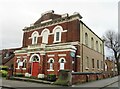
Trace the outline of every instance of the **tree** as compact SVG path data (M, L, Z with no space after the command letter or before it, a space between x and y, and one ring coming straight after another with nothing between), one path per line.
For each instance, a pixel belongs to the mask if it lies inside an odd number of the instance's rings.
M117 67L118 75L120 75L120 44L118 42L118 33L115 32L111 30L108 30L103 37L105 44L106 47L112 50L115 58ZM119 39L120 39L120 38L119 37Z

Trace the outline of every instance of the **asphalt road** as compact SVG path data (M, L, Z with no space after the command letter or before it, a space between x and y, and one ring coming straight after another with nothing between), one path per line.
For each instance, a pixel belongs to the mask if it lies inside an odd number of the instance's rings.
M11 88L16 89L20 89L23 88L21 89L25 88L27 89L31 88L32 89L42 87L59 87L61 86L47 84L37 83L30 82L22 81L12 80L8 80L2 79L2 86L3 88L1 89L10 89L8 88L13 89Z

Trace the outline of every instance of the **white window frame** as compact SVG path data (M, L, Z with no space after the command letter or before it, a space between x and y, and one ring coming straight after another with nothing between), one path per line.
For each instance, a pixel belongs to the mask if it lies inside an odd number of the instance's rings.
M88 46L88 35L89 34L85 33L85 45Z
M31 38L32 36L32 44L37 44L39 35L40 34L36 31L33 32ZM35 39L36 36L36 41L34 41Z
M51 58L48 60L48 62L50 65L48 70L46 71L54 71L53 66L54 60L55 59ZM53 62L51 63L50 63L52 59Z
M97 40L96 43L96 51L99 51L99 45Z
M95 38L91 37L91 48L94 49L94 39Z
M63 30L64 29L60 26L57 26L53 29L54 39L53 43L61 42L61 38ZM56 38L57 34L55 33L59 32L59 40L57 42Z
M89 58L90 57L86 56L86 62L87 66L86 64L86 69L89 69Z
M16 62L17 64L17 68L15 69L20 69L20 64L21 60L19 59L18 58Z
M33 59L34 56L37 56L39 60L35 62L39 62L40 64L40 58L39 54L34 54L32 55L31 56L29 62L32 63L30 62L34 62Z
M60 70L64 70L65 68L65 64L66 62L65 57L64 59L63 57L59 59L60 66ZM61 61L64 60L64 62L62 64Z
M24 59L23 62L23 68L21 69L26 70L27 64L27 59ZM26 60L26 67L24 67L24 63Z
M45 28L42 32L41 34L42 38L42 43L43 43L47 44L48 42L49 35L50 33L49 29ZM47 35L44 33L47 32Z

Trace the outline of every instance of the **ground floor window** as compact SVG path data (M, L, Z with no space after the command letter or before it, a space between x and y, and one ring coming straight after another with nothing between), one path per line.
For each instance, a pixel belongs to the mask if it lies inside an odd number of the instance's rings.
M20 59L17 59L16 63L17 67L17 69L20 69Z
M59 60L60 66L60 70L64 70L65 68L65 62L66 62L65 58L60 58Z
M24 61L23 59L23 68L26 68L27 62L26 58Z
M51 58L48 60L49 65L50 63L49 70L53 70L53 66L54 60L55 59Z

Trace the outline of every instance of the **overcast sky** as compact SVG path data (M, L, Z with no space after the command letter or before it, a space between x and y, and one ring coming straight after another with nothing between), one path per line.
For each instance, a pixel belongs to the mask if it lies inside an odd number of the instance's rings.
M41 17L41 13L51 10L55 10L53 11L58 14L62 14L67 13L71 15L75 12L79 12L82 16L82 21L90 28L99 36L100 36L101 38L105 31L109 30L113 30L117 31L118 29L118 1L120 0L0 0L0 40L2 40L0 45L0 49L7 48L12 48L21 47L22 45L22 39L23 34L22 30L25 26L29 26Z

